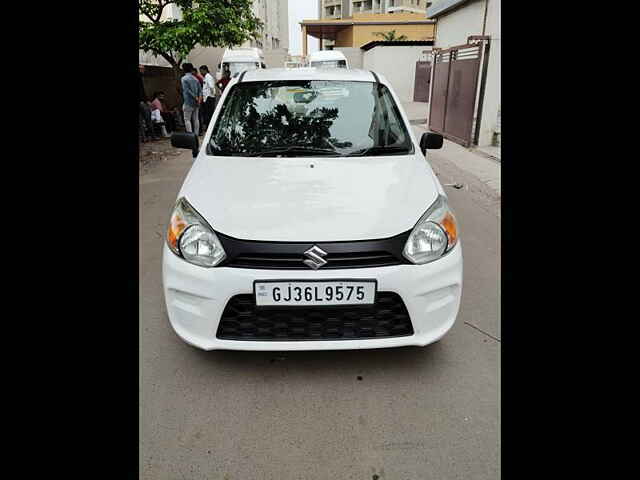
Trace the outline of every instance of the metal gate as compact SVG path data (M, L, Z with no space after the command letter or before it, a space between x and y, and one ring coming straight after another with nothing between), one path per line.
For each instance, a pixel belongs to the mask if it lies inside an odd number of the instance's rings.
M429 100L430 85L431 79L431 62L427 61L418 61L416 65L414 91L414 102L428 102Z
M468 44L434 52L433 92L430 104L429 126L430 130L442 134L444 137L468 147L472 144L472 133L482 50L482 44Z

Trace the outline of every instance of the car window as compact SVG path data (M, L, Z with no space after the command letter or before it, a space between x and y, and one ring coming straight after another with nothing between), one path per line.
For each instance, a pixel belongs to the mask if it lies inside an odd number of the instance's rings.
M346 61L344 60L326 60L324 61L315 61L311 62L311 66L313 67L322 68L346 68Z
M315 149L314 155L381 155L414 153L412 141L398 108L388 88L380 83L348 81L278 81L274 82L245 82L234 85L225 100L209 141L207 152L213 155L268 155L269 151L290 148L299 155L301 149Z
M233 76L238 73L248 70L253 70L259 68L260 64L255 62L225 62L223 65L229 68L232 77Z

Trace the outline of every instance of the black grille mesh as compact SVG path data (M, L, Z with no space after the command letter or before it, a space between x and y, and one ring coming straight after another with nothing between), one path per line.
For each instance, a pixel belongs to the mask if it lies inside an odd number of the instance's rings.
M330 254L323 258L328 262L322 269L331 269L373 267L396 265L402 264L402 260L388 252L380 251L378 252L353 252L338 254ZM236 256L227 266L250 268L285 269L310 269L303 263L306 258L303 254L293 255L276 255L247 254Z
M408 312L400 296L392 292L378 292L376 301L373 305L361 306L343 306L256 308L253 294L236 295L229 300L222 315L217 333L218 339L263 341L276 340L328 340L378 338L383 338L412 335L414 333Z
M308 243L310 242L276 242L240 240L218 233L219 238L228 257L220 266L240 268L290 270L307 270L311 269L303 261L308 258L304 253L315 245L327 253L322 257L327 263L322 266L322 270L333 269L366 268L390 266L409 263L403 256L403 250L410 231L386 239L372 240Z

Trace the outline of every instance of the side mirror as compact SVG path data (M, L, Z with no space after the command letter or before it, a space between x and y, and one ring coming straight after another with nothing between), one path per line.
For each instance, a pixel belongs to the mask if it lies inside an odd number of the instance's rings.
M443 142L443 136L439 134L431 132L427 132L422 135L420 142L420 147L424 155L427 149L438 149L442 148Z
M192 150L192 155L194 158L197 157L199 148L197 135L193 133L173 133L171 137L171 145L176 148L181 148L188 149Z

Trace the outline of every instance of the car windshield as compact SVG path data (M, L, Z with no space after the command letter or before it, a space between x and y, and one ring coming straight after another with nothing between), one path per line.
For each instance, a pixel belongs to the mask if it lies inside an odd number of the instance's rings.
M232 77L235 73L240 73L247 70L251 70L258 69L259 64L255 62L231 62L223 64L228 66Z
M323 61L315 61L311 62L311 67L326 68L346 68L346 61L344 60L327 60Z
M311 155L315 156L398 155L414 153L412 141L398 108L388 88L379 83L350 81L273 81L269 82L246 82L235 84L226 98L211 135L207 149L207 154L225 156L254 156Z

